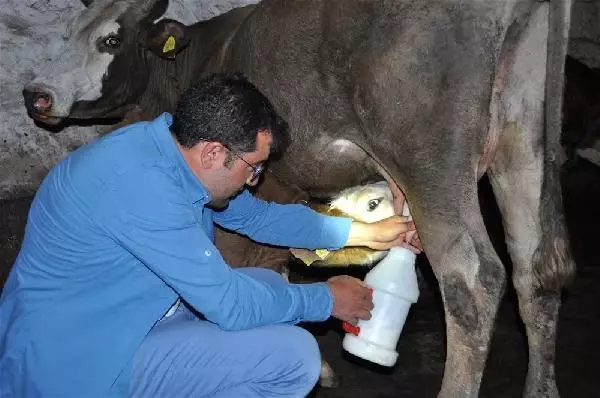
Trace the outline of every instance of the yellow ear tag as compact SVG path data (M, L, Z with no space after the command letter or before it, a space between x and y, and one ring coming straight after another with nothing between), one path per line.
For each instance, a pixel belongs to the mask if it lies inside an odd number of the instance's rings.
M175 37L171 35L172 36L169 36L164 45L162 51L164 53L166 53L174 50L176 42L175 41Z
M315 249L315 254L323 260L324 259L328 256L330 252L328 250L324 249L317 249L316 251Z

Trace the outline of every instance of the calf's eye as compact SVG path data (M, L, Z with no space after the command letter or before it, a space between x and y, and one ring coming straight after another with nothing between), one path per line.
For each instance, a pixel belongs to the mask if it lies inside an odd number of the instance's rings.
M371 212L372 211L373 211L378 207L381 202L383 198L378 198L374 199L371 199L367 204L367 211Z

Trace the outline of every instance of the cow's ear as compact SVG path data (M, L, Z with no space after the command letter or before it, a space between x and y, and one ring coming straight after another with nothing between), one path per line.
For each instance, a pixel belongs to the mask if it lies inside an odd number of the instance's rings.
M170 19L163 19L151 25L141 39L143 46L160 57L170 59L174 59L177 53L186 47L190 41L186 34L187 27L183 24L177 21Z

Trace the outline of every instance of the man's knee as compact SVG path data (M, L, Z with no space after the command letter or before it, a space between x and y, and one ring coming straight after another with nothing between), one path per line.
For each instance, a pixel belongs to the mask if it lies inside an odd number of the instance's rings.
M318 382L321 369L321 354L316 340L314 336L304 329L299 327L293 327L297 335L294 342L297 348L295 351L299 362L303 364L304 372L306 375L307 379L312 386Z
M274 350L280 358L279 363L278 375L275 379L266 381L264 386L272 393L278 389L282 389L281 394L285 396L305 396L310 392L318 381L321 369L321 357L318 345L314 337L304 329L295 326L285 325L281 325L281 337L274 345L278 346Z

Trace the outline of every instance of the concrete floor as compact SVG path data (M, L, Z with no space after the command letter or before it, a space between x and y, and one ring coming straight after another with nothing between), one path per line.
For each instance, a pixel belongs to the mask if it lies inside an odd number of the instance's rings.
M596 250L598 235L596 227L600 225L600 168L584 161L567 168L564 186L566 207L573 249L578 266L578 277L565 295L560 317L557 351L556 371L562 398L590 398L600 396L600 289L596 287L600 280L600 252ZM343 336L339 322L333 321L309 327L320 343L324 355L341 378L341 385L335 389L316 389L311 396L319 398L435 397L441 384L445 355L445 339L443 313L435 284L431 280L426 259L421 259L420 266L424 276L421 280L421 297L411 310L398 346L399 360L393 369L382 369L350 358L342 352L341 345ZM527 367L527 350L525 336L517 314L514 293L509 288L500 309L480 396L494 398L521 397ZM6 277L20 246L30 199L0 202L0 287ZM494 205L485 205L485 210L491 235L496 236L497 250L503 254L502 239L498 239L501 229ZM307 276L305 269L297 269L292 277L313 278L326 278L327 271ZM482 189L484 201L489 204L489 187L484 183ZM365 275L363 270L350 270L357 276Z

